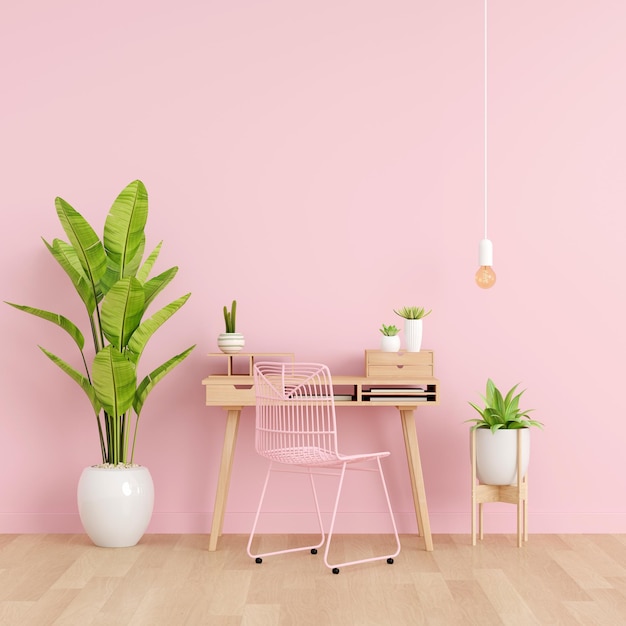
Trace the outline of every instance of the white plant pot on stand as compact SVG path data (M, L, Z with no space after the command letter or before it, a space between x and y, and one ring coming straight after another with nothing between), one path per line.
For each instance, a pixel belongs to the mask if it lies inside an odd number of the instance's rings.
M152 478L148 469L142 466L116 467L92 466L84 469L78 484L77 497L80 518L86 533L95 545L102 547L128 547L136 545L145 532L152 517L154 502L154 488Z
M476 433L476 469L479 482L491 485L517 485L517 434L520 430L522 453L521 463L522 469L522 479L526 474L529 465L530 451L530 429L526 428L520 429L501 429L493 433L487 428L477 428Z
M528 487L527 472L530 449L530 434L528 428L499 430L493 433L487 428L479 428L471 431L470 450L472 462L472 510L471 525L472 545L476 545L476 516L478 508L478 537L483 540L483 504L490 502L504 502L517 505L517 544L519 548L528 539Z

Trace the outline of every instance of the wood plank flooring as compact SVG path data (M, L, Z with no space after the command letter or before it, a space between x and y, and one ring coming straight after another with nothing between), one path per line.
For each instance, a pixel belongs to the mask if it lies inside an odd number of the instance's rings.
M617 626L626 624L626 535L532 535L522 548L517 548L515 535L488 535L473 548L469 535L434 535L434 552L424 552L420 538L402 536L402 551L393 565L379 562L344 568L335 576L324 566L321 552L316 557L305 552L266 558L259 566L246 555L247 536L223 535L217 552L209 553L207 535L146 535L135 548L107 549L94 547L85 535L0 535L0 623L4 626L101 626L315 626L322 624L335 626L474 625L561 625ZM383 552L392 538L378 535L344 535L335 537L336 554L365 555ZM311 539L303 536L264 535L262 549L277 549Z

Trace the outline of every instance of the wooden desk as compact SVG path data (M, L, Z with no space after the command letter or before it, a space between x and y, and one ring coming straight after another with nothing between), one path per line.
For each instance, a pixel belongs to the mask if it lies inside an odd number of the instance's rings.
M433 354L431 350L417 353L387 353L366 350L366 376L332 376L336 407L357 407L361 408L394 407L399 411L403 434L419 536L423 536L426 550L432 551L433 547L415 420L415 408L439 404L439 381L432 376L432 368ZM256 405L252 372L254 360L285 360L285 355L293 360L293 355L261 354L239 354L230 355L212 354L208 356L228 357L228 375L210 375L202 381L206 388L206 406L222 406L227 412L226 424L209 545L209 551L215 551L222 531L236 441L242 408ZM248 360L246 375L234 374L233 359L243 358ZM424 391L417 391L415 387L422 387Z

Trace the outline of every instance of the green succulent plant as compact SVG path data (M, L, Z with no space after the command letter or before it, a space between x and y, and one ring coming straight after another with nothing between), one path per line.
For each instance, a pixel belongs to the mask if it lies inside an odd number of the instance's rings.
M236 314L237 304L236 300L232 300L231 308L230 312L225 305L223 308L225 323L226 333L236 333Z
M481 408L471 402L468 403L480 414L480 418L475 418L465 421L473 423L471 430L479 428L488 428L493 432L502 429L516 429L534 426L543 427L542 423L529 418L527 414L535 409L520 410L519 405L520 399L525 390L515 395L519 383L513 386L504 396L491 379L487 379L486 392L483 398L485 406Z
M147 397L158 382L189 355L195 345L170 358L143 378L138 378L138 365L146 344L158 329L183 306L191 294L183 295L144 319L147 310L158 294L172 281L179 268L173 267L149 279L150 273L161 249L162 242L143 260L145 245L145 227L148 215L148 195L143 182L136 180L125 187L113 203L106 218L102 241L81 214L60 197L55 199L56 213L70 243L55 238L50 244L44 239L45 246L68 276L86 309L94 352L85 350L85 338L78 326L64 316L34 307L7 302L12 307L46 320L63 329L71 338L79 350L85 374L81 373L61 358L39 345L43 353L82 388L89 400L96 417L103 463L118 464L133 463L139 418Z
M394 312L401 317L407 319L420 319L430 314L432 310L427 311L426 313L425 308L421 307L412 306L410 307L403 307L402 309L396 310L394 308Z
M397 335L400 331L395 325L390 325L388 326L384 324L381 325L383 326L379 329L381 333L385 336L393 336Z

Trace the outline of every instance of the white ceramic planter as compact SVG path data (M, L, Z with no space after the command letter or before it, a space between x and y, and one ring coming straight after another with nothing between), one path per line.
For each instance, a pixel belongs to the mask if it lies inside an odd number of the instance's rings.
M476 432L476 456L477 476L479 481L484 484L495 485L517 485L517 430L499 430L492 434L491 429L478 428ZM524 428L520 430L522 441L522 476L526 476L530 455L530 429Z
M240 333L221 333L218 337L218 346L221 351L227 354L235 353L241 351L245 344L244 336Z
M421 350L423 327L423 319L405 319L404 326L404 330L405 344L407 352L418 352Z
M381 338L381 351L388 352L399 352L401 345L400 335L389 336L383 335Z
M84 469L79 481L77 492L78 508L81 521L86 532L95 545L103 547L128 547L136 545L145 532L152 517L154 502L154 486L149 470L145 467L114 467L110 468L93 466Z

